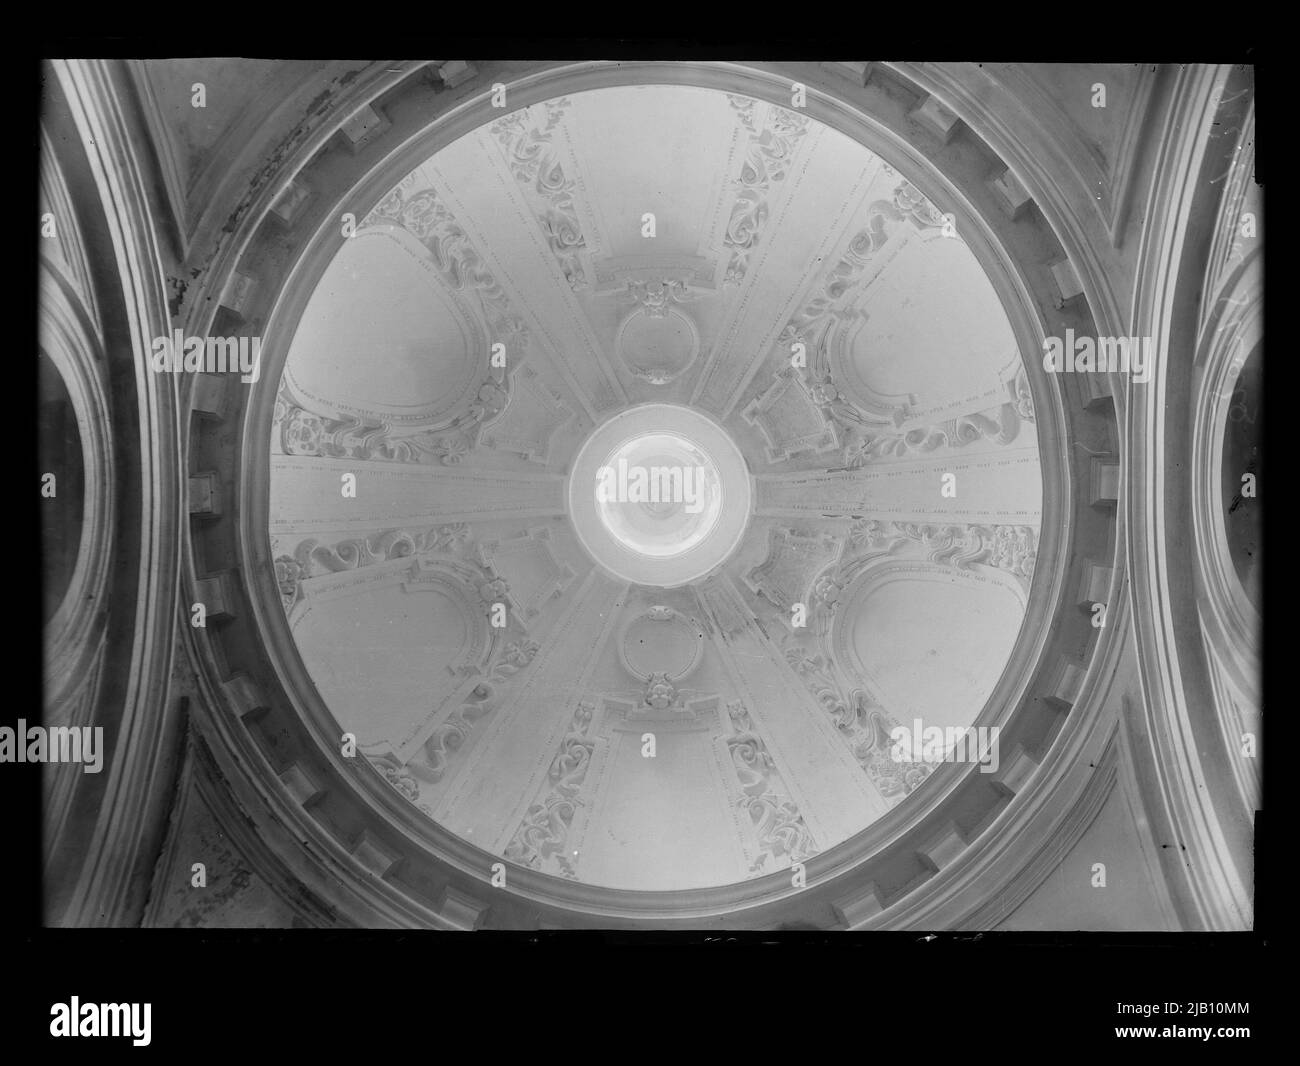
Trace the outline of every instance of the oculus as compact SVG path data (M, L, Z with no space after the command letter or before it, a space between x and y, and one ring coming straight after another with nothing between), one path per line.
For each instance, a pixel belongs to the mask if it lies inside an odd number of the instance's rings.
M570 473L568 500L570 515L581 543L596 562L616 578L640 584L670 588L696 580L719 566L739 544L751 514L752 480L745 459L725 429L704 413L682 405L646 404L619 413L598 427L579 451Z

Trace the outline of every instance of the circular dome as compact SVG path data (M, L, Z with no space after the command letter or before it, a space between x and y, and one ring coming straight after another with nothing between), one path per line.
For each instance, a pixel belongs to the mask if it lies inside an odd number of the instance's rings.
M1022 634L1043 519L1035 412L1022 355L1038 343L1013 325L981 257L909 178L858 140L778 103L701 86L590 85L485 120L353 198L373 205L349 240L321 237L311 285L287 303L284 349L269 426L269 547L300 697L318 746L336 761L340 734L353 736L371 800L432 851L478 872L498 863L539 899L573 881L610 913L639 912L639 893L723 892L908 825L962 775L994 772L996 760L954 766L953 730L998 728L1017 706L1034 633ZM901 759L893 739L899 729L939 729L948 742Z
M751 502L750 477L742 454L723 428L702 413L683 406L652 403L618 414L600 426L581 447L569 476L569 512L576 534L593 559L614 575L638 584L672 587L695 580L717 567L737 546L749 521Z

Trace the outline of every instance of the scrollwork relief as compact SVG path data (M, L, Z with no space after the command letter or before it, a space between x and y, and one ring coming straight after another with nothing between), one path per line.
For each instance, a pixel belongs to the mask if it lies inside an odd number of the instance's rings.
M582 787L596 750L596 741L590 734L595 708L593 704L582 701L576 708L568 731L562 740L548 770L545 795L529 807L522 822L503 852L507 859L520 865L576 880L576 868L568 849L570 831L582 802Z
M538 219L554 257L570 287L579 292L589 285L580 256L587 248L574 201L576 182L566 174L555 141L558 128L570 103L567 99L548 101L544 106L545 120L540 126L533 120L532 109L522 110L499 120L491 126L491 133L501 147L516 181L531 194Z
M1018 415L1023 419L1030 422L1035 421L1034 405L1026 370L1023 364L1018 367L1014 378L1010 385L1013 396L1013 403Z
M371 762L397 790L432 817L432 812L421 800L421 785L436 785L444 779L456 755L464 749L480 721L499 705L513 679L530 665L540 648L536 641L521 638L500 645L495 661L462 701L460 707L433 730L413 757L405 764L392 752L370 757Z
M329 546L314 538L308 538L299 543L292 553L280 555L274 562L276 580L286 611L291 611L301 597L303 581L321 574L352 570L375 563L410 557L426 553L453 553L464 547L469 541L469 529L465 523L454 523L416 531L395 529L360 537L347 538Z
M778 344L783 352L799 341L807 350L806 388L811 401L841 430L846 464L852 468L878 458L931 450L942 445L957 446L990 437L1004 443L1015 437L1022 404L1014 392L1010 403L996 409L906 431L898 428L908 415L910 397L854 399L832 375L831 346L846 343L844 326L861 319L862 311L856 307L860 286L874 258L886 246L899 222L911 222L919 231L943 226L943 216L906 180L896 187L891 199L871 202L866 222L850 240L843 254L824 274L819 285L781 333Z
M432 784L442 780L454 755L459 751L472 734L477 724L491 709L490 700L493 694L491 686L481 685L474 690L476 698L465 703L460 710L437 727L425 742L419 755L407 765L411 772Z
M392 752L367 756L370 762L396 790L425 813L432 816L432 810L422 800L422 786L436 784L442 781L454 756L464 745L472 734L477 723L495 707L497 694L492 685L486 682L476 685L462 702L461 707L433 730L414 757L404 763Z
M433 264L451 290L472 295L478 300L491 336L508 344L512 350L522 350L528 339L527 329L512 307L508 295L490 270L468 235L431 187L411 193L399 186L387 195L364 220L363 228L384 223L396 225L410 233L429 251Z
M877 211L894 221L909 220L921 230L943 227L945 217L910 183L904 180L894 191L891 201L878 201L872 204L872 211Z
M535 657L540 647L535 640L526 639L507 643L504 647L498 661L491 672L491 676L494 680L501 681L511 677L527 667Z
M903 431L867 421L852 405L844 402L828 379L824 384L824 395L836 397L827 405L828 413L847 429L843 453L845 467L854 470L881 459L929 452L941 447L961 447L982 440L991 440L999 444L1007 444L1015 439L1019 431L1021 417L1016 404L1006 403L986 411L962 416L939 423Z
M786 347L800 339L807 345L814 367L826 367L825 341L826 333L839 314L848 313L845 299L855 288L875 254L884 246L889 236L886 224L897 212L887 213L881 208L890 206L884 200L873 204L866 223L849 242L844 253L823 275L821 283L799 311L792 316L779 338L781 344Z
M660 710L675 706L682 707L682 698L666 673L652 673L649 678L643 696L643 700L646 705L655 709Z
M629 279L626 283L626 292L633 302L641 308L647 316L661 318L667 315L670 303L685 303L694 301L697 297L688 287L686 283L679 279L665 278L657 280L643 281Z
M775 106L770 107L768 125L760 132L756 129L754 101L729 95L729 102L749 136L740 172L733 184L736 194L723 239L724 246L731 250L723 281L732 286L743 280L748 270L750 256L757 245L770 213L770 198L774 186L785 180L800 138L807 133L808 121L805 117Z
M756 101L751 98L726 93L729 105L736 114L738 120L745 129L752 133L756 134L755 119Z
M504 375L485 379L464 412L440 428L398 433L385 419L352 417L343 418L328 417L306 409L283 384L275 405L273 418L282 452L287 455L355 459L404 463L435 463L455 465L461 462L478 443L482 429L505 411L510 401L511 376Z
M753 829L757 852L750 865L750 873L760 874L805 860L819 852L816 843L795 801L789 796L787 788L762 738L755 730L748 711L741 700L729 702L727 710L731 730L723 739L739 788L738 807Z
M836 580L845 586L866 562L909 544L919 549L926 561L961 569L981 564L1004 570L1014 575L1025 589L1032 579L1037 550L1037 532L1033 526L1003 524L993 525L967 525L890 522L861 519L851 525L848 535L850 554Z
M863 693L855 693L854 697L864 707L860 717L865 718L865 727L854 743L854 755L877 790L890 806L896 805L919 787L933 771L933 764L895 760L892 755L893 745L890 734L900 723L878 706L871 705Z
M823 709L878 792L891 806L899 802L918 787L933 769L927 764L894 761L892 757L890 731L899 725L896 719L859 688L846 696L837 680L829 657L815 651L810 651L799 642L788 640L784 650L787 661Z

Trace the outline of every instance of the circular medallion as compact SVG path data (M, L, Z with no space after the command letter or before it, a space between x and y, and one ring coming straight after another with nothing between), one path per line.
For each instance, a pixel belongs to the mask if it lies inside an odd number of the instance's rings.
M680 405L648 404L618 414L596 429L581 449L571 469L568 496L570 513L581 542L597 563L619 578L639 584L671 587L701 578L728 557L739 542L748 523L752 497L751 478L743 456L724 428L703 413Z
M674 309L658 310L638 308L623 323L616 337L615 348L620 358L635 376L652 384L661 385L672 381L693 364L699 352L700 342L698 331L688 316Z

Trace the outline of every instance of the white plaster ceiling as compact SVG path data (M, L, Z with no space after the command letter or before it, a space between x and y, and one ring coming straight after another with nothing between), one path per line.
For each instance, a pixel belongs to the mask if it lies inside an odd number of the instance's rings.
M649 890L701 888L773 873L837 846L925 787L926 769L893 761L883 737L894 724L971 725L981 715L1016 641L1027 600L1042 513L1034 410L1008 319L973 253L904 177L848 137L786 109L701 88L643 86L595 90L509 114L440 150L377 203L319 280L292 341L276 406L269 533L288 621L321 698L373 768L428 817L507 862L600 887ZM676 588L626 584L594 564L569 524L567 474L584 441L618 412L647 402L692 406L721 424L743 452L753 481L753 510L739 548L711 575ZM792 344L803 344L807 365L792 366Z

